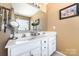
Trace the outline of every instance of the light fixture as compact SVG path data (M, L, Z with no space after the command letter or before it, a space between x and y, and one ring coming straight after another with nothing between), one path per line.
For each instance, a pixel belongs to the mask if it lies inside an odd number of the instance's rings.
M35 6L30 4L31 3L12 3L12 7L14 8L14 12L15 14L24 16L31 17L39 11L40 11L40 9L36 7Z

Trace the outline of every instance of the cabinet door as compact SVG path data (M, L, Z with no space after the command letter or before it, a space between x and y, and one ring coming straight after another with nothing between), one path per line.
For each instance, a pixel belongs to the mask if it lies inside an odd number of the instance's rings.
M11 56L18 56L23 54L24 56L25 54L25 52L30 51L30 47L28 47L32 45L29 44L19 44L21 45L17 45L11 48Z
M56 49L56 43L54 42L49 41L49 55L51 55Z
M12 47L10 53L11 56L19 56L23 55L26 56L30 55L30 52L31 50L37 48L35 47L40 47L41 46L40 41L36 41L38 40L26 43L20 44L19 44L15 46Z
M29 55L34 56L41 56L41 51L40 47L36 48L31 50L31 54Z

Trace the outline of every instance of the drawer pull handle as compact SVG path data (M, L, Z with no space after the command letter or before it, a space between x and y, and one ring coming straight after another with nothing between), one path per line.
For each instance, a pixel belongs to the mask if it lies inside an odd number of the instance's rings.
M46 48L45 46L44 48Z
M33 56L33 54L29 55L32 56Z
M46 43L46 41L43 42Z

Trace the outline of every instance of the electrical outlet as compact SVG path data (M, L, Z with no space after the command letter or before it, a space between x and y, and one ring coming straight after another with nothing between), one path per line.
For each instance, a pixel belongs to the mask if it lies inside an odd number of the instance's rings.
M56 28L56 26L53 26L53 30L57 29Z

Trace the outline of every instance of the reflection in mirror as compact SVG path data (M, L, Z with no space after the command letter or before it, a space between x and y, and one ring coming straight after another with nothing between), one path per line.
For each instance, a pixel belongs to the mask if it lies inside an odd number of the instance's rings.
M24 32L28 30L29 30L29 20L27 18L29 17L26 16L15 14L14 10L15 12L15 9L13 8L11 8L11 19L10 24L14 29L15 34L16 33L20 32Z
M16 23L17 22L19 26L17 30L19 31L17 32L24 32L29 30L29 20L20 19L16 19Z
M40 11L40 10L37 6L35 7L36 6L29 4L31 3L12 3L12 7L14 10L14 12L12 14L14 13L15 15L16 21L18 24L19 25L17 29L15 30L19 32L17 33L23 32L32 31L31 26L32 28L31 21L32 21L31 18L32 16L36 14L36 13ZM13 15L13 17L14 17L14 16ZM17 18L17 16L18 16L18 17Z

